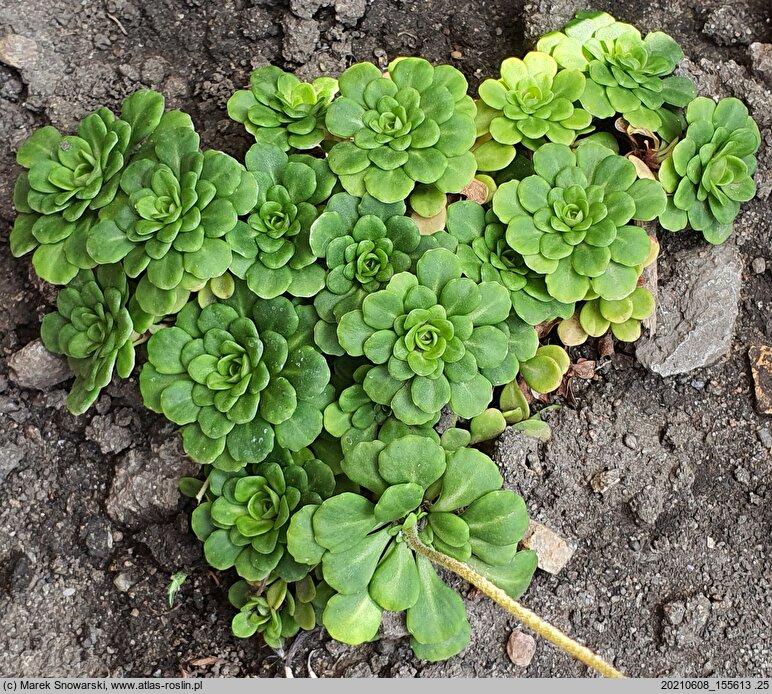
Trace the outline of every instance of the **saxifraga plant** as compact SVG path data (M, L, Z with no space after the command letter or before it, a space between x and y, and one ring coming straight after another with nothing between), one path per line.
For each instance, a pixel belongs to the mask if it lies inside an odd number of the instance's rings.
M143 90L124 100L119 117L103 108L82 120L75 137L42 127L17 152L22 172L13 194L18 216L9 240L14 256L34 251L33 266L42 279L65 286L40 331L47 348L66 355L76 377L67 401L73 413L86 411L113 376L129 377L138 345L147 340L147 360L138 379L145 404L181 427L184 450L207 466L206 480L182 479L179 487L200 502L191 521L210 565L240 575L228 595L236 609L232 631L241 638L259 634L277 650L292 636L321 622L336 639L357 644L377 636L383 610L404 611L415 655L428 661L452 656L469 642L469 628L460 596L438 578L435 565L458 574L548 639L609 677L621 673L516 603L534 571L534 554L517 550L528 519L522 498L504 489L494 462L472 446L496 436L509 425L545 441L550 427L529 407L530 396L559 389L572 368L567 348L610 332L619 341L634 341L655 305L640 276L659 248L642 225L656 218L671 231L691 226L715 244L727 239L741 203L752 198L760 131L738 99L695 99L692 82L672 74L683 53L662 31L646 35L604 13L581 13L561 31L545 35L524 59L506 58L497 77L483 82L476 107L460 71L417 58L394 59L384 73L372 63L353 65L337 80L323 77L308 84L275 67L259 68L228 103L229 114L256 138L243 164L219 151L202 152L189 115L165 110L161 95ZM636 161L635 136L655 141L656 158Z

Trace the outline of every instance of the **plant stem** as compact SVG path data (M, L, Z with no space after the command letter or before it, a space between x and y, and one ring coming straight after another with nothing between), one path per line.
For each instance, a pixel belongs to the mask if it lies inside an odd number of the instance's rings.
M476 587L519 619L522 623L583 663L606 677L613 678L621 678L625 676L588 648L580 644L518 602L514 600L494 584L467 565L433 549L424 544L418 536L417 526L402 529L406 542L415 552L424 556L433 562L455 573Z

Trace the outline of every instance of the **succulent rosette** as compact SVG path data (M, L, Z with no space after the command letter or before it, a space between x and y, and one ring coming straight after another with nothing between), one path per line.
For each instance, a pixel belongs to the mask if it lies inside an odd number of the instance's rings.
M533 155L534 174L519 181L515 180L501 185L494 196L493 209L497 217L507 225L506 238L508 245L520 254L530 269L545 276L545 286L550 296L565 304L571 304L584 298L591 289L600 297L610 300L625 298L634 290L643 265L651 251L651 242L643 227L631 225L631 221L653 220L665 207L666 197L662 186L655 180L637 178L635 167L630 161L597 142L587 141L580 144L575 152L565 145L549 143L539 148Z
M700 97L690 103L686 112L688 127L684 137L674 148L659 170L659 180L670 195L666 209L658 218L664 228L675 232L688 226L703 233L706 240L715 244L724 242L732 232L734 219L739 212L740 204L753 198L756 192L753 176L756 170L755 154L760 145L761 139L757 124L748 114L746 106L736 98L725 98L716 103L711 99Z
M343 461L344 472L361 486L360 493L344 492L316 505L305 506L293 517L287 534L288 550L299 563L320 563L324 580L334 592L323 611L322 622L334 639L356 645L376 637L384 610L406 613L406 622L415 656L425 660L440 660L459 653L469 643L470 631L461 597L441 581L431 563L424 556L416 556L403 537L403 531L418 524L422 541L436 550L470 565L515 599L524 592L536 567L536 554L516 548L529 522L523 500L513 492L501 490L502 479L494 463L482 452L466 447L470 433L451 429L443 438L443 446L433 437L395 432L354 446Z
M245 158L245 165L257 182L257 201L246 222L238 221L225 238L233 250L232 272L246 281L251 290L262 298L271 299L286 292L294 296L311 297L323 287L325 274L309 244L310 227L318 215L317 207L328 198L337 181L324 160L316 159L306 155L289 156L275 145L259 143L251 147Z
M462 276L461 263L455 254L443 247L427 251L417 263L415 273L399 273L393 276L385 289L369 295L363 301L362 308L345 314L338 325L338 340L350 356L364 356L377 367L369 371L363 383L364 392L376 403L389 406L397 419L412 425L424 424L437 416L443 406L449 404L455 414L467 418L479 414L491 400L493 385L508 382L517 374L517 357L509 352L509 329L506 322L511 306L507 290L497 282L476 283Z
M459 191L473 178L476 168L474 156L469 151L475 140L475 104L467 94L467 82L459 71L448 65L433 67L428 61L418 58L401 58L390 63L387 77L372 63L359 63L347 69L339 79L340 95L327 110L326 125L330 133L348 141L335 144L329 154L330 168L339 175L343 187L351 194L362 198L366 192L384 203L404 201L418 184L429 185L441 193Z
M159 132L137 155L120 179L121 191L111 203L100 211L100 222L90 229L86 245L90 255L99 263L121 262L128 277L141 277L134 295L140 307L149 314L164 315L179 309L191 291L200 289L210 279L220 276L228 270L232 259L231 249L224 236L236 225L238 216L253 208L257 195L255 180L235 159L219 151L200 152L198 134L188 127L172 127Z
M250 89L236 91L227 102L228 115L234 120L243 124L246 129L257 141L275 145L283 151L312 149L321 143L325 136L324 123L325 114L337 91L337 80L327 77L320 77L309 83L300 81L297 77L272 65L256 69L250 76Z
M673 109L686 106L697 95L694 85L688 78L671 75L683 57L683 52L675 40L663 32L652 32L643 37L635 27L615 20L611 15L601 12L580 12L561 31L548 33L537 42L537 49L553 56L560 66L585 72L588 79L580 102L589 113L598 118L608 118L620 113L632 126L660 133L667 142L673 140L681 131L680 119Z
M33 265L40 278L55 284L65 284L75 277L80 269L93 268L97 263L86 251L86 236L99 211L113 200L118 190L120 177L137 145L154 132L161 122L164 109L164 98L158 93L141 89L124 100L119 119L108 108L101 108L81 121L76 135L63 135L54 127L46 126L35 131L18 150L17 162L28 170L19 176L14 193L14 204L19 214L10 238L12 254L19 256L34 250Z
M292 514L305 504L318 504L332 494L335 488L335 476L326 464L312 457L294 459L284 451L274 451L267 460L235 475L210 477L211 490L207 501L196 508L191 519L193 529L199 539L204 542L204 553L208 563L221 571L235 566L239 575L248 581L257 582L265 580L272 574L287 581L302 579L310 568L306 565L297 563L285 552L287 528Z
M320 619L329 591L325 584L316 585L310 574L298 581L289 582L277 577L272 577L255 585L243 580L235 582L229 590L228 596L230 603L240 611L232 619L232 630L234 635L240 638L247 638L259 633L267 645L278 650L282 648L286 639L295 636L300 629L307 630L313 629Z
M412 267L412 256L419 247L422 238L413 219L405 216L406 206L404 202L386 204L367 194L361 199L345 193L338 193L330 199L324 211L311 227L310 248L326 265L325 288L315 297L314 304L321 319L314 330L317 343L326 353L340 355L344 353L338 342L336 328L339 318L348 311L360 308L365 296L384 287L395 273L407 271Z
M461 261L463 274L476 282L489 281L499 282L509 291L513 309L520 318L532 326L557 317L568 318L573 314L573 304L564 304L551 297L547 291L543 277L529 268L521 255L512 249L506 241L506 225L502 224L491 209L487 210L473 201L459 201L448 206L446 226L449 233L459 242L456 252Z
M578 134L591 130L592 115L576 105L584 92L586 79L583 73L574 69L559 69L555 59L544 53L531 51L522 59L509 57L501 65L501 78L484 80L480 87L476 123L478 136L490 135L490 140L474 150L482 170L492 170L485 164L492 154L491 149L502 150L494 154L495 169L506 167L515 156L514 145L521 144L533 151L546 140L571 145Z
M76 377L67 399L68 409L74 414L82 414L94 403L103 388L109 384L115 371L122 378L128 378L134 366L133 322L127 306L129 295L127 280L119 265L99 266L95 271L83 270L65 287L60 290L57 299L57 311L46 315L41 324L41 339L49 351L67 356L69 364Z
M202 308L193 300L178 314L175 326L158 330L148 342L148 361L141 372L140 385L145 405L183 427L183 446L194 460L227 470L236 470L265 459L276 444L291 451L297 451L311 444L322 430L322 412L333 396L329 368L324 358L313 346L312 332L316 317L312 307L295 305L284 297L261 301L240 281L232 296Z

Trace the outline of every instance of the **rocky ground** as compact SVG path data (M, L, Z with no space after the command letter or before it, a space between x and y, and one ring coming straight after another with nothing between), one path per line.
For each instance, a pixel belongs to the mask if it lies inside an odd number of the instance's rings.
M473 84L496 71L500 59L527 49L541 32L558 27L584 4L573 0L460 0L451 4L432 0L222 0L86 0L19 1L0 5L0 491L0 675L284 675L285 664L299 677L312 670L319 676L582 676L587 670L539 640L530 666L514 665L505 648L516 623L481 597L467 597L474 638L464 655L430 666L413 659L406 641L391 637L359 649L330 642L319 630L296 641L282 657L230 635L225 577L209 571L187 526L189 507L178 496L174 479L195 469L180 453L173 429L141 407L135 379L110 387L93 412L75 419L64 408L66 372L34 344L41 316L49 309L52 292L35 279L27 260L12 260L6 242L12 219L13 151L35 127L48 122L66 130L100 104L114 107L132 90L148 86L165 92L171 105L190 110L207 146L241 154L249 142L225 114L225 102L253 68L271 62L306 76L338 72L357 59L386 63L393 55L420 54L434 61L453 62ZM606 363L593 381L574 380L573 396L553 418L553 440L541 446L509 431L494 448L509 483L526 497L532 517L560 533L575 552L556 576L539 570L524 603L585 642L633 676L772 676L772 421L756 412L748 349L772 342L772 58L770 8L766 1L633 0L615 11L644 30L664 29L683 44L687 57L682 67L707 95L743 97L762 128L758 198L744 208L729 246L713 251L691 234L662 237L660 334L638 349L649 371L623 352ZM165 597L170 575L181 568L190 573L171 610ZM515 638L521 652L528 639ZM594 3L610 10L618 3Z

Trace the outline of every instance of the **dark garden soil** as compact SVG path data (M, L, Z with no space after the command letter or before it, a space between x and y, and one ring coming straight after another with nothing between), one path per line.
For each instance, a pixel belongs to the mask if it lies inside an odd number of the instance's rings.
M190 111L206 145L240 156L250 143L239 125L226 120L225 102L253 68L271 62L308 76L338 72L357 60L381 61L405 54L456 64L476 87L506 56L522 53L539 33L560 26L582 3L565 0L457 0L453 2L406 0L65 0L0 0L0 676L101 675L283 676L285 663L297 677L307 676L309 666L319 676L584 676L588 670L540 641L527 670L510 663L504 646L516 623L484 598L467 598L473 642L461 656L431 666L413 659L407 640L388 638L359 649L332 643L320 629L293 643L284 657L231 635L226 590L231 577L209 571L186 524L191 505L178 498L173 479L196 469L179 453L173 428L142 408L135 379L108 388L93 412L76 419L64 407L67 382L46 386L52 367L28 352L12 356L37 337L41 316L50 309L52 291L36 281L28 260L15 261L8 250L15 149L34 128L48 122L65 130L100 104L113 107L140 86L162 90L171 105ZM762 129L758 199L744 207L733 239L743 266L738 318L729 352L713 366L666 379L643 370L630 355L618 354L592 382L574 382L574 400L552 417L553 439L540 446L509 432L494 448L507 480L524 495L533 518L551 527L577 547L570 563L555 577L539 570L523 602L635 676L772 676L772 419L756 414L748 347L772 342L772 132L770 47L765 59L749 44L772 42L768 0L738 0L728 5L697 0L632 0L626 3L596 2L645 30L664 29L682 43L702 92L746 98ZM680 271L676 259L703 241L686 233L664 238L660 281ZM182 568L190 573L170 610L165 593L172 573ZM21 387L8 366L12 364L43 389ZM592 479L605 470L610 488L593 492Z

